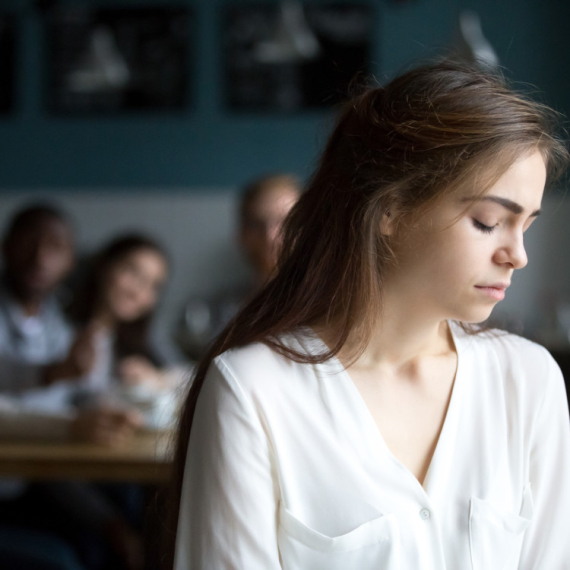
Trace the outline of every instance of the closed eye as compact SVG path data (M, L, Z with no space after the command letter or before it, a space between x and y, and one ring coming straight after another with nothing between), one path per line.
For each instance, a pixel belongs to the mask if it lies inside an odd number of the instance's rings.
M475 228L484 233L488 234L492 233L496 226L488 226L475 219L473 219L473 223L475 227Z

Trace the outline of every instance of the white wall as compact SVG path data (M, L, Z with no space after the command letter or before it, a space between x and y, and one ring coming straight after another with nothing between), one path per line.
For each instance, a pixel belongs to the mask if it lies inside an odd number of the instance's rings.
M247 269L239 253L235 239L236 193L229 189L211 189L191 192L182 190L176 191L97 191L34 193L35 192L0 193L0 229L16 209L32 200L51 201L61 204L77 222L80 250L87 251L97 247L116 234L128 230L143 230L158 238L167 248L172 256L174 272L164 297L162 321L170 326L179 318L185 301L190 296L215 294L247 282ZM523 271L517 272L505 300L498 307L498 311L510 320L525 323L536 321L544 304L544 298L551 299L555 296L570 301L570 199L565 201L559 193L546 196L543 202L543 213L528 232L526 242L530 263Z

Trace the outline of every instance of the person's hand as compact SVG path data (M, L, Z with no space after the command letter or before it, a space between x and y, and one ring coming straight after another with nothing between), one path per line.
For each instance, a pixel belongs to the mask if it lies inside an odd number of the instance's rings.
M142 416L135 410L129 410L114 408L103 407L80 411L78 415L74 420L71 427L71 436L74 440L94 443L111 447L119 446L129 440L133 435L136 429L142 425Z
M66 360L69 365L70 369L74 371L76 376L81 376L91 371L96 361L96 336L102 332L102 326L98 323L92 323L83 329L76 337Z
M96 343L96 336L101 333L102 327L100 323L92 323L78 333L73 343L67 356L63 361L46 366L44 370L44 378L45 384L50 384L58 380L75 380L90 372L95 364L97 356Z
M117 369L119 377L126 385L136 385L145 383L160 386L162 374L160 370L155 367L149 360L141 356L132 356L124 359L119 363Z

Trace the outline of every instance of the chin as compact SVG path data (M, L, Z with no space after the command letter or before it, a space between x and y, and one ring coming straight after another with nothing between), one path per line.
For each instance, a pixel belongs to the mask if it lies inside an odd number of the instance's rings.
M467 311L464 309L460 311L454 311L455 315L450 319L464 322L470 324L478 324L482 323L487 320L490 316L494 307L489 308L474 308L471 310Z
M127 323L131 323L137 321L143 317L143 315L138 314L136 315L127 315L119 318L121 322Z
M125 322L132 322L137 320L141 318L144 314L137 312L135 313L131 311L120 311L118 310L114 312L118 321Z

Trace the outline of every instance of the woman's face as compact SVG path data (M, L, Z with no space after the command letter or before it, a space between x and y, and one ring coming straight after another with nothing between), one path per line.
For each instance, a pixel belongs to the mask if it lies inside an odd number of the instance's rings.
M114 318L120 321L133 321L142 317L152 310L156 303L158 295L166 279L167 273L167 264L162 255L152 249L139 249L128 254L113 265L110 269L104 285L103 301L106 308Z
M528 263L522 236L539 213L546 177L545 164L541 154L537 152L523 156L506 171L484 196L475 199L473 189L455 193L447 197L436 207L420 220L418 224L395 237L395 251L397 266L386 276L386 294L404 302L406 310L413 314L425 314L439 319L448 318L468 322L481 322L488 318L495 305L502 299L516 269L521 269Z

